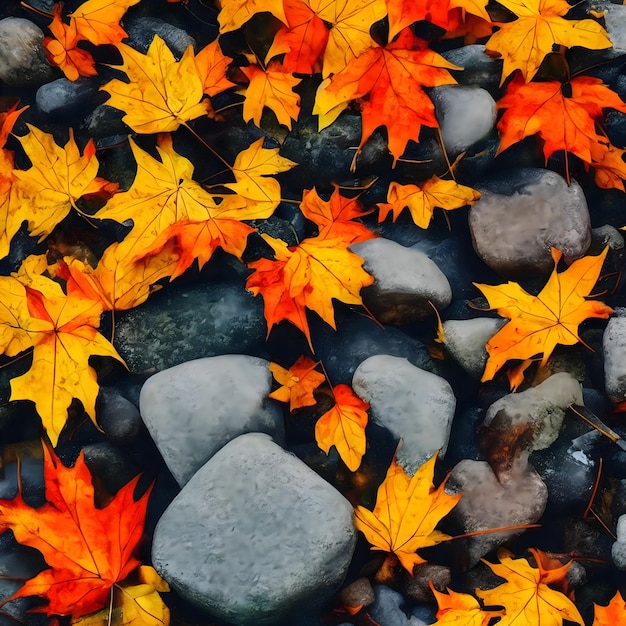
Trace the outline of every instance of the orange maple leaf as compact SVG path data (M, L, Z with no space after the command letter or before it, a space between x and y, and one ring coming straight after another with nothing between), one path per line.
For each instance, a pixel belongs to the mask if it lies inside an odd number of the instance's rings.
M353 220L372 213L374 209L364 210L362 204L357 197L347 198L341 195L336 185L334 190L329 200L325 201L320 198L315 188L303 191L303 196L300 208L303 215L319 227L319 236L327 239L338 237L351 244L361 242L377 236L362 224Z
M317 91L313 113L319 115L319 130L329 126L348 105L352 101L359 101L362 118L362 134L357 154L377 127L386 125L388 136L388 148L394 158L394 165L402 155L409 140L418 141L422 125L438 127L433 104L421 87L456 83L448 69L461 69L447 61L437 53L429 49L426 42L418 38L407 28L401 32L397 39L385 47L376 46L367 50L348 64L346 68L322 82Z
M516 75L507 88L505 95L498 101L498 109L506 109L498 124L501 135L500 153L510 146L528 136L536 134L543 140L543 151L546 161L555 151L562 150L574 154L581 158L587 165L592 163L592 150L597 143L606 143L605 137L597 132L596 125L603 117L603 109L610 108L626 113L626 105L616 93L603 84L600 79L588 76L579 76L564 84L557 81L536 82L525 85L522 76Z
M40 550L49 567L25 583L9 600L36 595L48 600L48 604L30 610L51 615L69 615L76 618L103 607L109 598L111 587L128 576L140 563L134 553L143 534L146 510L150 489L136 502L133 497L139 476L120 489L108 505L103 508L96 508L91 475L81 452L73 468L66 468L48 445L43 445L46 504L33 509L24 501L21 490L13 500L0 500L0 531L12 530L17 542Z
M618 189L622 191L626 191L624 184L626 177L626 164L624 157L626 150L619 149L610 144L596 143L592 143L591 148L591 164L595 171L594 180L597 186L604 189Z
M96 45L111 44L116 45L128 36L124 30L118 23L129 7L138 4L141 0L87 0L69 15L72 24L81 37Z
M541 366L544 366L557 344L572 345L581 341L578 335L578 325L587 318L594 317L605 319L614 311L602 302L591 300L586 300L598 279L608 248L597 256L586 256L573 262L565 271L559 273L556 267L562 255L556 248L552 250L555 267L545 286L537 296L527 293L518 283L510 282L504 285L494 286L474 283L488 299L490 308L497 309L499 315L510 320L487 343L488 358L482 380L491 380L497 371L510 359L524 360L542 353Z
M429 580L429 586L438 604L438 609L436 615L437 620L436 624L464 626L487 626L491 619L503 615L504 611L500 610L487 610L483 609L475 598L468 594L456 592L448 588L448 593L443 593L436 590L431 580Z
M362 267L363 259L347 249L349 243L340 238L327 239L320 236L306 239L291 248L284 241L262 234L263 239L274 249L276 260L264 259L247 264L255 270L247 279L246 286L255 296L262 293L264 301L264 313L268 328L268 335L273 325L287 319L301 330L307 338L309 345L313 350L306 314L307 308L314 311L335 330L333 298L348 304L362 305L360 289L372 283L374 279Z
M53 8L53 22L48 26L55 38L45 37L43 43L47 58L51 64L60 68L68 80L75 81L81 76L96 76L95 62L92 56L88 51L77 47L78 42L85 39L77 30L74 23L66 24L61 20L62 3L56 3Z
M449 535L434 529L440 520L452 510L461 497L461 493L452 497L444 492L444 483L435 489L433 483L434 469L437 457L436 453L419 468L412 477L408 476L402 467L397 464L394 457L383 482L378 489L376 502L373 512L359 505L355 510L355 525L364 535L374 550L393 552L407 571L412 575L415 565L426 562L416 551L452 539Z
M558 625L565 619L584 626L584 622L575 605L566 595L548 586L555 581L562 580L570 566L569 562L557 569L544 569L537 557L538 567L532 567L525 558L513 559L511 554L505 550L500 550L498 554L500 563L493 563L480 559L498 576L508 581L493 589L487 590L476 589L476 593L486 604L504 606L505 611L498 623L502 626L516 626L520 624L539 624L543 622ZM533 553L538 552L531 549Z
M342 460L350 471L356 471L359 467L366 448L365 428L368 422L367 411L371 406L356 396L350 386L342 384L333 387L335 405L318 419L315 428L315 438L319 447L327 454L334 445Z
M502 57L503 65L501 86L509 75L517 69L521 71L524 82L529 82L536 74L545 56L551 52L555 44L568 47L579 46L593 50L610 48L612 44L604 28L598 23L590 19L578 20L568 20L563 18L573 7L565 0L499 0L500 4L517 16L514 21L498 24L500 30L493 34L486 44L486 50Z
M607 606L602 606L594 603L594 620L592 626L614 626L622 624L626 621L626 603L618 590L613 597Z
M204 93L210 96L214 96L236 85L226 77L227 67L233 59L224 55L219 44L219 40L216 39L200 50L195 56L195 62L198 73L202 80Z
M282 402L289 402L290 412L303 407L316 405L313 393L325 380L325 376L315 369L320 364L307 357L302 355L288 370L276 363L271 362L269 367L276 381L281 384L281 387L270 393L269 397Z

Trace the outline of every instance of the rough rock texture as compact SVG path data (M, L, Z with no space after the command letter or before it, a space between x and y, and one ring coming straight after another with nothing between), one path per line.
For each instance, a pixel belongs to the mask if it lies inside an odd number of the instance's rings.
M377 355L366 359L356 370L352 382L353 390L364 400L370 403L370 418L387 429L397 438L403 441L397 457L399 462L409 474L413 473L438 450L445 453L456 404L456 400L451 387L445 379L411 365L406 359L385 355Z
M284 431L282 413L277 403L266 397L271 390L272 378L267 360L245 355L223 355L187 362L161 372L148 379L141 390L140 401L140 412L145 423L170 470L180 485L184 485L201 466L227 442L246 432L265 432L282 442Z
M58 119L76 118L87 108L91 109L97 103L107 99L106 93L98 91L101 80L91 78L81 78L76 81L71 81L66 78L61 78L41 86L37 91L36 96L37 107L42 114Z
M486 188L479 187L482 197L470 208L469 225L475 250L484 262L504 277L513 278L547 274L552 270L551 248L555 247L562 251L567 262L571 262L585 254L591 242L591 229L589 213L583 191L574 179L569 186L564 178L552 171L533 168L513 170L497 181L491 181Z
M626 308L616 308L617 317L610 318L603 335L604 368L605 376L605 386L607 394L613 403L618 403L626 400Z
M617 522L617 528L616 532L617 540L612 546L611 551L611 555L615 566L621 570L626 570L626 515L621 515Z
M295 457L282 450L265 435L255 433L241 436L229 443L198 471L164 513L155 530L152 553L154 566L179 594L215 617L237 625L261 625L279 622L314 611L334 593L344 579L356 541L352 507L337 491Z
M56 75L46 60L43 45L44 32L35 24L29 20L16 17L8 17L0 21L0 80L12 86L35 86L40 85L52 79Z
M455 77L462 85L474 85L493 90L498 87L501 70L501 61L490 57L486 52L485 45L481 44L473 44L443 52L442 56L452 63L463 68L462 72L455 73Z
M156 17L141 17L136 19L126 20L124 25L129 37L131 46L145 55L156 34L166 43L166 44L177 59L180 59L188 46L195 47L195 40L187 33L183 30Z
M379 321L385 324L406 324L433 315L433 309L429 301L438 309L446 308L450 303L452 296L450 285L446 277L436 264L425 253L413 248L407 248L393 241L382 238L376 238L351 246L351 250L364 259L363 268L375 278L375 282L361 291L364 303Z

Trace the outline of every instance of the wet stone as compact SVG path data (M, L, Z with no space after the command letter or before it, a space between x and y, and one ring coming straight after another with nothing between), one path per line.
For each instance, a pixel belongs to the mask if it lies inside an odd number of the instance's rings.
M455 77L460 84L467 85L475 85L490 91L497 90L501 71L502 62L489 56L486 52L484 44L472 44L457 48L443 52L442 56L452 63L463 68L462 72L454 72Z
M626 398L626 308L619 308L615 309L616 317L610 318L603 335L604 369L606 394L613 403L623 402Z
M376 623L382 626L427 626L426 623L414 616L408 617L401 607L405 603L401 594L384 585L378 585L374 588L375 598L375 603L369 608L368 613Z
M71 81L65 78L61 78L41 86L36 92L36 101L37 107L41 113L56 119L65 119L72 118L97 104L107 98L105 93L99 91L100 80L83 77L76 81Z
M139 432L142 424L141 417L138 409L131 401L122 396L115 388L101 387L96 402L96 413L99 426L110 439L121 442L127 442L135 438Z
M183 30L156 17L141 17L134 19L129 19L124 21L124 26L129 38L129 45L145 55L156 34L159 36L173 53L177 60L181 58L188 46L195 47L195 40L187 33Z

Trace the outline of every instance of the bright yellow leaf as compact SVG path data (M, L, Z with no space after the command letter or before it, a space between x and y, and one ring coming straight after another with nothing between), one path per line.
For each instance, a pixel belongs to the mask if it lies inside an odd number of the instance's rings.
M220 26L220 33L224 33L239 29L242 26L255 14L263 12L268 12L284 23L287 23L282 0L221 0L219 2L221 9L218 15L218 19Z

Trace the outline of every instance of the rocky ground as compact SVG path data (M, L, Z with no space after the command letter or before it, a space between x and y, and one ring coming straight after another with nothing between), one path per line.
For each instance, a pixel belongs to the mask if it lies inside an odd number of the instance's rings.
M467 592L494 585L494 576L480 560L501 544L521 555L531 546L577 558L569 576L581 612L591 624L592 602L605 604L626 581L626 528L617 521L626 511L626 453L567 409L572 404L585 405L623 435L622 416L610 412L626 395L626 291L620 278L624 251L625 197L622 191L599 189L582 166L571 160L572 180L568 186L562 155L546 164L532 137L498 155L495 100L499 95L500 64L484 54L484 46L446 43L445 57L466 70L454 73L459 84L430 90L450 159L459 158L456 179L482 193L474 206L435 215L429 229L418 228L405 212L395 223L369 215L361 220L380 237L353 246L376 281L362 293L367 306L384 325L377 324L359 308L336 304L337 332L311 314L312 345L333 384L347 383L370 405L367 452L357 473L348 472L333 448L328 456L315 444L314 427L322 406L289 415L286 406L267 397L275 386L268 362L291 364L309 349L301 332L284 322L267 335L262 299L245 290L247 267L219 250L202 271L192 269L133 310L116 313L114 343L130 371L102 362L99 367L98 432L77 406L57 449L68 463L83 449L92 472L112 493L141 471L146 484L154 481L142 554L174 588L166 597L174 624L367 624L420 626L434 622L436 609L427 581ZM447 170L437 133L424 130L421 144L411 144L406 157L422 163L400 162L393 171L383 130L378 129L363 150L355 174L349 170L361 132L360 115L350 110L321 133L306 106L299 121L277 141L278 133L226 116L227 123L200 126L203 138L228 160L260 136L299 166L279 176L284 198L301 198L302 190L314 188L327 198L335 183L364 191L360 197L366 209L385 201L389 180L422 180ZM532 364L523 386L513 395L504 376L482 385L486 341L504 324L472 283L498 284L513 279L538 292L552 269L551 246L563 251L566 261L600 253L607 245L610 249L596 293L617 312L610 320L589 320L580 327L581 345L557 349L542 370ZM13 132L25 135L27 122L62 137L73 126L79 146L95 138L104 177L127 189L135 176L121 112L105 105L106 94L98 89L114 72L102 65L98 76L71 83L48 65L41 53L41 30L50 21L10 0L0 10L0 94L29 105ZM541 527L476 536L421 551L428 564L418 567L413 578L399 571L385 577L378 570L385 556L373 552L352 524L353 505L370 506L400 439L399 461L410 473L440 449L436 484L450 472L448 490L464 496L440 527L452 536L480 529L539 523ZM3 467L0 498L13 498L17 489L15 455L20 454L25 497L42 501L41 459L33 451L42 425L30 402L9 402L9 380L27 369L27 359L0 368L0 437ZM123 22L131 46L144 52L157 33L178 57L189 44L202 47L217 36L216 12L195 1L186 6L146 0L129 10ZM89 225L73 214L42 244L21 229L0 269L7 276L28 254L44 252L65 240L101 250L118 236L112 224ZM626 99L624 7L613 5L613 51L600 58L595 74ZM253 225L294 245L311 229L294 203L283 202L272 217ZM0 537L0 574L26 578L43 567L38 553L17 545L7 532ZM21 601L6 606L0 624L38 623L41 617L25 614L29 602ZM611 112L604 126L615 146L626 144L626 114ZM207 160L204 148L181 131L177 145L196 165ZM443 351L433 351L436 326L428 301L440 310L446 339ZM504 459L491 448L494 436L521 453ZM10 596L18 583L0 578L0 597ZM251 237L245 259L259 257L259 240ZM313 78L301 87L303 103L312 100ZM364 605L354 618L332 608ZM52 2L32 0L30 5L49 12Z

